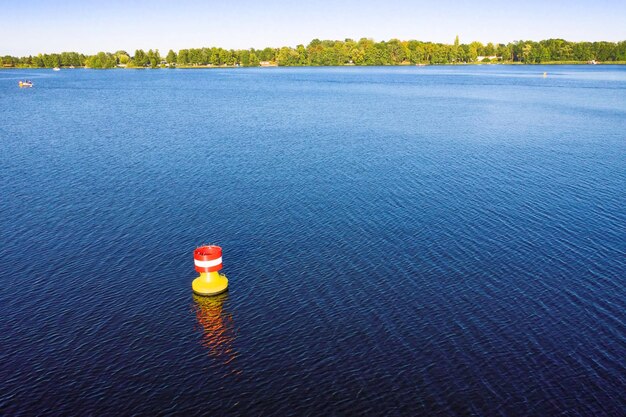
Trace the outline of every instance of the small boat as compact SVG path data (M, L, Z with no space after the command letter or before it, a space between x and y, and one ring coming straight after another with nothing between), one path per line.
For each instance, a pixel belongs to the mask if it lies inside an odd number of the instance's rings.
M28 80L26 81L19 81L19 83L18 84L20 88L30 88L34 85L32 81L28 81Z
M53 71L60 71L60 68L59 67L55 67L54 66Z

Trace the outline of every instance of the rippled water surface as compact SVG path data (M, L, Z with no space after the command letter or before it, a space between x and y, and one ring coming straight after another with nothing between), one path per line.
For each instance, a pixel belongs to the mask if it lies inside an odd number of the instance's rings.
M127 415L131 414L280 415L626 415L626 67L530 67L484 66L478 67L180 70L130 71L62 70L0 70L0 415ZM230 291L217 298L192 297L193 249L204 242L222 244ZM34 89L17 89L18 79L33 79Z

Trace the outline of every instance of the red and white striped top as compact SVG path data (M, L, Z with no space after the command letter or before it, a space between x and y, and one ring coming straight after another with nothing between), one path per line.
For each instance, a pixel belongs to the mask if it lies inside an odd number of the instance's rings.
M194 250L194 262L196 271L202 273L218 271L222 268L222 250L221 246L209 245L199 247Z

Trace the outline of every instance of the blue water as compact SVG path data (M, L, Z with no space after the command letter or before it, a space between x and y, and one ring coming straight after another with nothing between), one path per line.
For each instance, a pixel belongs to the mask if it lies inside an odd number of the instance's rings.
M401 415L618 416L626 413L626 66L477 66L463 67L166 70L1 70L0 80L0 415ZM221 244L230 291L209 300L192 296L193 248L204 243ZM33 79L33 89L17 89L18 79Z

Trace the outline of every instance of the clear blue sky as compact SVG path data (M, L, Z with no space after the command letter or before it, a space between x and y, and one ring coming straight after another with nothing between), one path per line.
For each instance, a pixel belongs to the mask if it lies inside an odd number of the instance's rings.
M0 54L27 55L42 52L76 51L90 53L123 49L132 53L137 48L167 50L193 47L216 46L231 48L294 46L300 43L307 44L312 38L337 39L369 37L378 41L396 38L452 43L458 33L463 44L475 40L483 42L508 42L521 39L538 40L557 37L575 41L626 40L626 0L531 0L525 1L461 0L387 0L383 1L327 0L290 1L282 0L207 0L152 1L144 0L64 0L0 0Z

